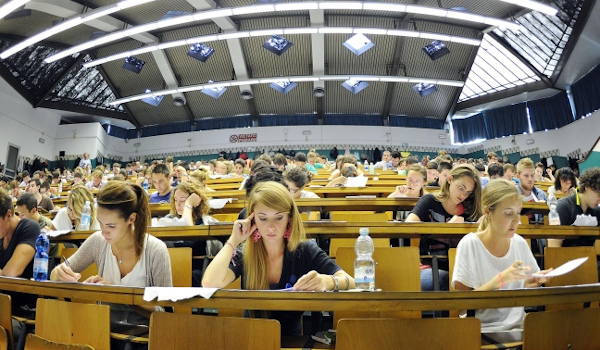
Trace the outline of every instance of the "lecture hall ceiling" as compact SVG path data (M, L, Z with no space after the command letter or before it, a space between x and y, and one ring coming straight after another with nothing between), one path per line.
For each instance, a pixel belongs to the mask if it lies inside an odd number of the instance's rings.
M258 3L248 0L148 0L143 4L120 10L53 35L0 60L0 74L35 107L63 110L67 122L86 122L93 116L123 120L136 127L194 121L209 118L244 116L317 114L380 115L384 120L391 115L431 118L443 121L456 114L474 113L485 107L533 96L545 96L566 87L565 72L578 39L585 29L589 14L595 6L595 0L553 0L546 2L558 10L557 15L550 15L498 0L435 0L356 2L323 1L314 9L307 9L314 2L264 0ZM26 39L78 16L84 16L124 1L104 0L33 0L0 22L0 54ZM97 60L139 49L168 44L178 40L213 36L204 43L215 51L204 63L187 55L191 43L135 55L146 63L139 74L123 69L123 57L96 65ZM167 18L173 20L216 10L233 10L226 14L173 25L155 26L145 31L84 49L49 63L44 60L95 38L106 38L127 28L135 28ZM280 56L262 47L276 29L292 30L297 33L281 35L294 44ZM342 43L364 28L374 47L356 56ZM295 88L284 95L260 79L302 77ZM147 91L169 91L156 107L137 99L121 103L114 103L143 93ZM217 100L195 88L210 81L231 84ZM343 87L341 77L363 77L369 86L355 95ZM433 61L422 48L440 38L450 53ZM473 14L518 24L518 28L497 26L464 19ZM422 98L413 88L418 81L434 82L438 90ZM417 12L390 11L384 5L416 5ZM289 4L288 10L272 11L279 4ZM252 5L266 10L240 12ZM324 89L324 97L315 97L314 89ZM233 34L234 38L213 40L224 34ZM313 28L325 33L298 33ZM448 9L454 16L435 16ZM240 98L242 91L251 93L251 99ZM184 106L175 106L176 101L185 101ZM372 7L357 9L355 4ZM326 77L318 82L313 77Z

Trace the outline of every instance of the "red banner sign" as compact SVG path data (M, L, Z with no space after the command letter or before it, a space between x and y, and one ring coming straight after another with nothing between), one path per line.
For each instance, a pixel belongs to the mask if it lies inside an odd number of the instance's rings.
M257 140L257 133L252 133L250 134L235 134L230 136L229 141L232 143L251 142L256 142Z

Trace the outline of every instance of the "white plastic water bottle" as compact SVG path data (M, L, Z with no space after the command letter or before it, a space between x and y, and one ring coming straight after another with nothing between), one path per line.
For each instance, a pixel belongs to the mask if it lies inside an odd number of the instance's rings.
M62 183L62 181L59 181L58 188L58 196L60 197L62 193L63 188Z
M36 281L43 281L48 279L48 258L49 240L46 234L46 231L41 231L41 232L37 239L35 244L36 250L34 257L33 276Z
M369 233L369 228L360 228L360 235L356 241L355 246L355 251L357 256L354 263L354 275L356 288L372 291L375 291L375 264L373 259L374 245Z
M365 174L369 169L369 164L367 160L365 160L364 163L364 168Z
M548 217L549 221L549 225L561 225L560 220L560 218L556 210L557 203L557 199L554 194L551 194L549 198L548 199L549 212Z
M90 230L91 220L91 209L90 202L88 201L87 200L81 214L80 221L78 229L80 231L88 231Z

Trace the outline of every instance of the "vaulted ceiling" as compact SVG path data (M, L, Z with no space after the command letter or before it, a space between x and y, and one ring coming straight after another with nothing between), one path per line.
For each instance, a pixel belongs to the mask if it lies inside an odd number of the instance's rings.
M147 0L143 3L102 16L51 36L4 57L8 49L49 28L57 29L66 23L133 0L33 0L0 21L0 74L34 106L63 110L67 122L88 121L91 115L127 121L133 127L198 121L202 119L251 115L256 120L263 115L316 115L320 118L327 114L378 115L384 120L391 115L431 118L443 121L457 113L470 113L500 99L527 93L547 95L566 87L560 77L595 4L595 0L553 0L546 2L558 10L557 15L550 15L499 0L430 0L369 2L332 0L318 2L264 0L258 3L248 0ZM96 65L96 60L138 49L150 48L161 44L167 48L134 55L146 63L139 74L123 69L123 57ZM358 57L342 44L360 30L376 45ZM263 48L263 43L274 33L280 33L294 45L280 56ZM199 36L215 53L204 63L189 56L187 51ZM430 59L422 48L439 37L451 52L436 60ZM200 89L210 80L231 85L218 100L203 94ZM271 88L266 79L279 77L297 81L297 86L285 95ZM105 41L49 63L53 56L94 38ZM348 76L366 81L369 86L355 95L340 85ZM166 95L156 108L137 99L146 89ZM419 81L435 83L438 91L421 98L412 87ZM470 14L504 20L499 26L473 21ZM112 35L135 29L137 33L109 41ZM386 5L414 5L403 11ZM181 39L192 39L185 45L170 44ZM324 97L315 97L317 87L325 90ZM239 94L251 91L252 98L243 100ZM196 20L180 23L175 22L194 15ZM176 24L168 26L160 20L166 17ZM175 106L174 99L187 101L184 106ZM279 12L277 5L290 5ZM154 21L160 25L143 28ZM519 28L511 28L508 23L518 24Z

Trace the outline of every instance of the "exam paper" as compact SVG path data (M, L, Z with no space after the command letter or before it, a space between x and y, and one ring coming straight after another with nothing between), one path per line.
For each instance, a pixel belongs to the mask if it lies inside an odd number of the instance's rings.
M350 177L346 179L346 183L343 185L346 187L365 187L367 183L368 178L364 176L359 176L355 177Z
M222 209L227 203L231 203L232 202L232 198L220 198L218 199L211 199L208 201L209 203L210 208L215 209Z
M73 231L71 230L56 230L54 231L47 231L47 236L50 237L56 237L67 234Z
M588 257L583 257L569 261L562 265L545 274L535 273L530 276L537 277L554 277L566 274L574 270L588 260Z
M198 296L208 299L219 289L217 288L186 287L146 287L144 293L143 299L146 301L151 301L156 298L159 301L163 301L167 300L174 301L189 299Z

